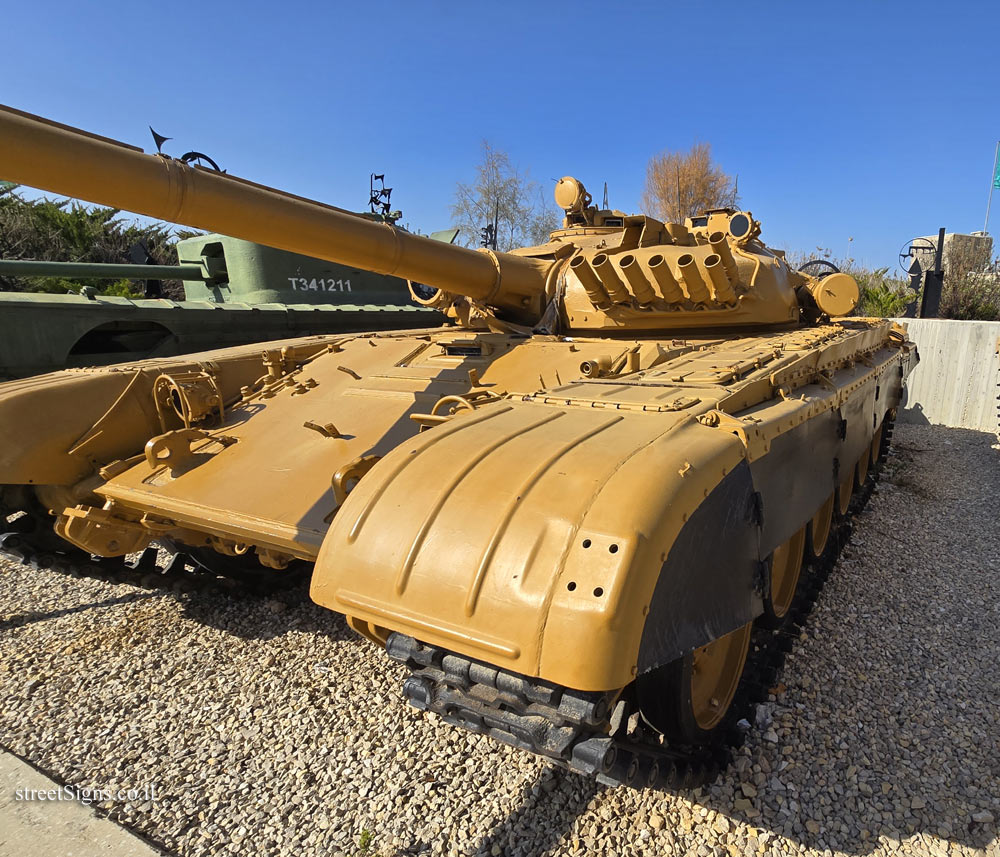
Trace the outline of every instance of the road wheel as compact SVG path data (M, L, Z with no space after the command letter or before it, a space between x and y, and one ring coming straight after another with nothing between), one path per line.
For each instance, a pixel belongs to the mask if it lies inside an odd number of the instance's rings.
M866 446L862 454L857 463L855 470L855 488L862 488L867 478L869 467L870 446Z
M764 599L764 612L761 617L761 621L766 627L775 628L782 624L794 599L802 566L807 527L803 527L784 543L773 551L770 561L770 582L767 595Z
M808 532L807 543L813 557L819 557L825 548L830 534L836 497L834 492L829 497L823 504L811 520L808 526Z
M873 466L877 464L880 453L883 434L884 420L875 431L870 450L871 461Z
M753 623L749 623L640 678L637 687L640 706L644 719L665 735L669 741L686 744L702 744L709 741L714 731L723 721L736 693L745 666Z
M848 512L854 488L855 468L842 468L841 473L845 476L838 485L836 492L836 507L840 518L846 517Z

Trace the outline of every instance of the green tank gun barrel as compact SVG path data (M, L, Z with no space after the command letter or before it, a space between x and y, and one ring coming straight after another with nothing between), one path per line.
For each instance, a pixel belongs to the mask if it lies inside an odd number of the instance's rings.
M386 223L374 222L340 209L216 171L190 165L162 154L148 155L138 148L0 105L0 178L80 199L239 238L365 270L404 278L506 309L520 318L530 317L539 308L550 264L511 254L471 250L409 233Z
M207 281L212 280L199 265L151 265L19 260L0 260L0 275L27 277L73 277L107 279L173 279Z

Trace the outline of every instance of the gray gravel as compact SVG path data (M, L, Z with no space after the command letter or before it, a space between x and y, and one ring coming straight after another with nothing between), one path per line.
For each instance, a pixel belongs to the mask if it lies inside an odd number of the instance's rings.
M203 592L165 592L35 571L0 560L0 743L72 785L115 789L156 785L157 801L107 804L110 815L180 855L363 854L421 854L695 854L1000 854L1000 528L997 524L1000 470L992 435L905 424L896 429L896 453L795 650L771 701L760 709L746 746L718 783L692 794L607 789L412 711L400 701L401 670L347 629L342 619L310 604L303 588L274 597L229 598Z

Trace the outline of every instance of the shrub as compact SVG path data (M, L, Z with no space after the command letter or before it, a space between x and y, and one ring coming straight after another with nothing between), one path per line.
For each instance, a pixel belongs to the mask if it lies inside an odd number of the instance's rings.
M906 280L888 276L888 268L884 267L872 270L865 269L858 266L848 265L843 269L858 281L860 292L859 303L853 314L857 316L878 317L895 317L903 315L908 304L918 299L918 295L911 290Z
M129 248L140 242L144 243L156 264L175 264L174 236L169 226L157 223L146 225L120 218L118 209L84 205L68 200L26 199L16 191L16 187L0 187L0 259L15 259L109 263L129 262ZM139 297L141 285L129 280L112 281L94 278L33 277L27 278L0 275L0 290L63 293L91 285L98 293ZM165 280L164 287L180 290L180 282Z
M956 245L947 252L944 265L945 275L939 312L941 318L973 320L1000 320L1000 275L997 261L990 262L985 243L981 247Z

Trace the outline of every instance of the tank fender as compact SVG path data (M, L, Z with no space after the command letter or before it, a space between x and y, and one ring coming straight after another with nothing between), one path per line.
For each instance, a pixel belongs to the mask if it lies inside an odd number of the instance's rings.
M895 349L885 348L873 354L868 362L841 368L832 377L833 385L811 384L797 390L794 396L784 401L774 400L752 411L768 440L765 456L751 457L750 467L755 486L764 501L760 553L765 557L807 523L861 456L867 452L875 429L880 425L886 413L898 404L901 386L900 357ZM851 390L846 399L838 400L845 388Z
M626 686L636 674L641 638L661 571L685 522L712 496L699 537L728 546L716 555L719 567L677 562L675 589L692 588L697 594L680 603L698 605L702 633L684 641L696 645L747 621L761 603L753 594L758 529L749 516L751 491L744 443L734 434L700 424L696 412L662 413L575 407L507 399L459 416L397 447L379 461L348 496L323 541L312 579L312 600L380 629L373 636L384 640L390 630L519 673L581 690L612 690ZM653 623L682 622L676 600L657 610ZM737 555L748 558L737 570L720 563Z
M840 432L849 428L852 434L863 431L860 403L851 402L840 408L826 410L813 416L791 430L777 435L771 440L767 454L755 460L749 465L756 488L762 499L763 523L761 533L760 553L764 558L802 527L832 492L836 483L835 462L842 455L845 444Z
M10 382L0 387L0 424L9 428L11 440L0 452L0 482L11 484L70 485L91 473L97 461L101 463L139 451L144 438L155 432L156 416L149 392L156 374L136 367L127 371L95 370L73 370ZM102 449L97 457L76 453L82 441L98 441ZM114 436L94 430L103 421L107 424L114 419Z
M759 506L743 444L736 435L690 421L633 455L607 480L581 523L557 581L544 625L539 676L577 689L611 689L628 684L639 672L651 669L748 622L762 611L762 576L759 564ZM620 546L617 555L608 554L613 545ZM596 599L598 585L604 593Z
M660 569L652 595L639 646L637 669L639 673L647 672L745 624L761 613L764 576L758 554L761 517L760 495L755 491L749 464L744 460L728 473L701 503L683 526Z

